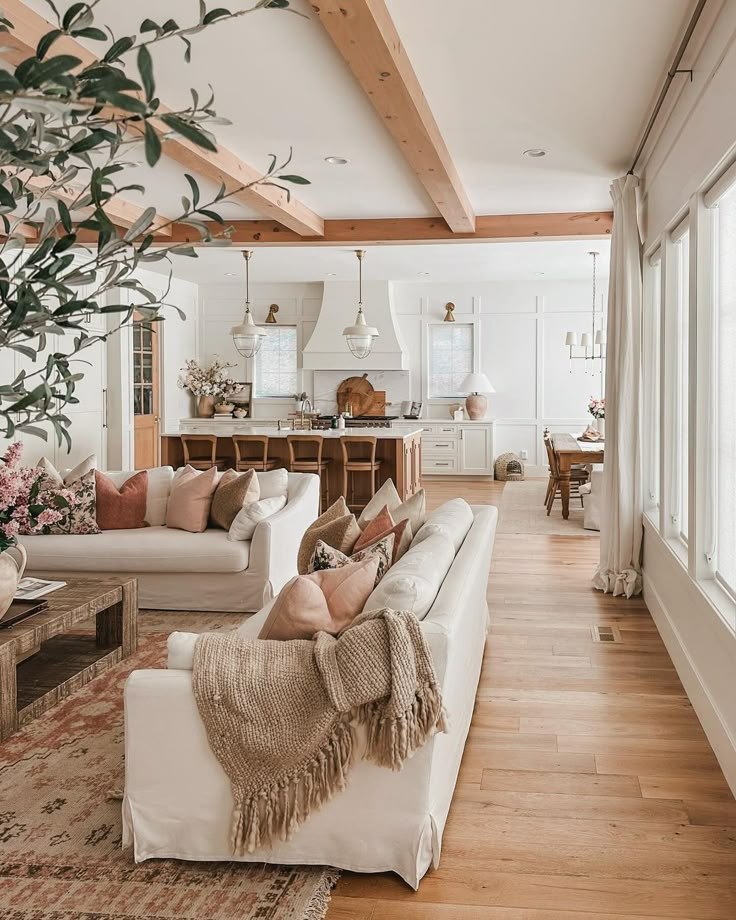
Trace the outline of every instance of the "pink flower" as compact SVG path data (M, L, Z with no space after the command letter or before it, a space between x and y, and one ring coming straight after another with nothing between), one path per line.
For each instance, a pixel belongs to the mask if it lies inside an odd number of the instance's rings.
M37 525L40 527L49 526L60 521L63 517L62 513L55 509L47 508L40 513L37 518Z
M7 467L12 468L17 466L23 451L23 445L19 440L9 446L3 459Z
M17 521L10 521L0 525L0 530L7 539L14 539L19 534L20 526Z

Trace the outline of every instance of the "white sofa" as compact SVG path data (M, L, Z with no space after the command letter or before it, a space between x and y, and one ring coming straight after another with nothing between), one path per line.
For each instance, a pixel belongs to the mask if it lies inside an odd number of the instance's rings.
M449 733L434 736L398 773L358 760L352 770L347 788L311 817L288 842L244 856L242 860L263 863L329 865L361 872L395 871L415 889L430 865L439 863L442 838L475 701L488 622L486 591L497 516L494 506L472 507L472 523L421 626L433 656L449 720ZM227 777L209 746L193 695L191 665L195 636L178 633L170 638L169 670L139 670L130 675L125 689L126 785L123 807L124 845L131 845L137 862L153 858L230 861L234 858L228 842L233 801ZM270 604L239 628L244 633L256 637L270 609ZM397 567L396 589L400 592L402 578ZM176 652L171 640L178 637Z
M273 598L287 581L297 573L296 558L302 535L319 513L319 478L312 474L278 472L281 480L272 473L257 474L266 498L287 478L287 503L283 509L258 524L250 541L230 541L225 530L210 528L202 533L193 533L161 526L174 473L170 466L149 471L149 496L146 517L154 526L138 529L104 531L100 534L31 536L20 538L28 554L27 575L56 574L62 576L132 574L138 577L139 607L153 609L197 611L256 611ZM119 485L133 472L108 474Z

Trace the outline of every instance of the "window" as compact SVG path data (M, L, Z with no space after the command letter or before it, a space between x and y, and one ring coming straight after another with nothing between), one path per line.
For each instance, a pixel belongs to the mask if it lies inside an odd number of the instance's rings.
M267 334L255 359L254 388L254 396L261 398L274 398L291 397L298 391L297 376L297 329L293 326L267 327Z
M675 243L674 252L676 327L676 354L675 358L676 404L674 422L675 454L673 522L679 530L679 536L686 544L688 539L689 425L688 419L689 411L689 234L687 230Z
M716 465L716 544L715 563L716 579L736 598L736 185L718 201L717 216L716 294L715 359L716 408L715 417Z
M468 395L462 392L462 383L466 375L473 371L474 342L474 329L473 324L443 323L428 325L429 347L429 376L428 396L432 398L441 397L458 397Z
M645 497L645 507L649 509L658 507L660 502L659 470L660 458L660 376L661 318L661 256L659 250L645 266L645 295L643 333L643 349L644 353L643 370L643 382L645 425L645 462L646 466L644 475Z

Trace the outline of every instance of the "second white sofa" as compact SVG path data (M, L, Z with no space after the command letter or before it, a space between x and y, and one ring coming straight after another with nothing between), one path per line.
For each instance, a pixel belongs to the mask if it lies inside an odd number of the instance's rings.
M99 534L30 536L20 538L28 554L27 575L54 575L62 577L127 574L138 576L139 607L166 610L254 612L269 602L296 572L297 551L303 534L319 513L319 479L315 474L291 473L281 470L258 474L263 497L268 497L286 481L287 503L282 510L259 523L250 541L230 541L226 530L210 528L201 533L192 533L162 526L174 472L169 466L149 471L149 497L146 519L154 525L139 529L105 531ZM133 472L108 474L119 486Z

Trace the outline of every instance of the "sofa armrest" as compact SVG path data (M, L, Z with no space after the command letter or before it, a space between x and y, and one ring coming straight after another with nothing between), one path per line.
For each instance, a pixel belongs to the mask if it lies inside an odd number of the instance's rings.
M320 479L314 474L298 474L290 473L287 505L279 512L258 524L252 538L249 569L263 574L265 584L263 601L264 605L274 597L288 580L297 574L297 556L302 537L307 529L319 515Z

